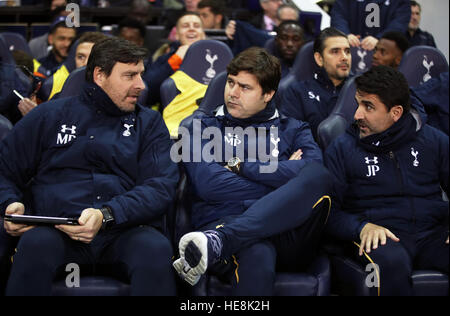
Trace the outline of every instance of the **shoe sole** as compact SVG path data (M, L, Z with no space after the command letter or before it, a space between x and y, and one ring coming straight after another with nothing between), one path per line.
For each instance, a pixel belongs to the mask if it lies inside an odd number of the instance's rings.
M207 245L208 241L207 237L201 232L193 232L185 235L180 239L179 246L180 257L185 261L185 252L187 245L192 241L201 253L201 258L198 264L194 267L190 267L193 274L196 275L200 275L205 273L207 269L208 265L208 249ZM189 264L186 262L187 266Z

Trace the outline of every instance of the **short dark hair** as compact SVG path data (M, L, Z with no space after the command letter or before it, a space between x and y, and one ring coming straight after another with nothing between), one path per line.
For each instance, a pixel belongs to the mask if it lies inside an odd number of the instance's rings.
M225 14L225 8L222 0L202 0L198 3L197 8L200 9L208 7L209 7L212 13L216 15L220 14L224 16Z
M404 53L409 47L409 42L405 35L403 33L396 31L390 31L385 33L384 33L381 38L382 39L387 39L395 42L397 47Z
M402 105L404 112L405 113L409 111L411 106L409 87L406 79L402 73L391 67L380 65L373 67L363 74L355 79L356 89L363 92L377 95L382 103L386 105L388 112L394 105Z
M78 41L78 45L79 44L87 42L96 44L97 43L108 38L108 36L100 32L85 32L79 37Z
M264 49L259 47L251 47L238 54L230 63L227 67L228 74L235 75L242 71L252 74L256 77L259 84L262 87L263 93L268 93L272 91L276 91L281 77L281 67L278 58L271 55Z
M421 11L421 6L417 1L411 0L410 3L411 6L418 6L420 11Z
M342 37L347 38L347 35L341 31L333 27L328 27L321 31L317 38L315 39L313 49L315 54L316 51L322 55L323 51L325 48L325 42L328 38L333 37Z
M295 20L284 20L279 24L277 28L278 32L285 26L288 25L297 25L300 29L302 38L304 38L304 31L302 26L299 21ZM278 36L278 33L277 34Z
M57 17L56 17L50 25L49 35L50 34L55 34L56 30L60 28L60 27L64 27L68 29L74 29L75 33L77 31L75 27L71 27L67 26L66 21L66 16L61 15Z
M121 29L125 27L133 28L134 29L138 29L141 36L141 37L145 39L146 33L146 26L140 21L136 19L130 17L126 17L119 22L118 27L118 33L120 33Z
M138 46L124 39L113 37L108 37L108 38L94 45L90 54L86 68L86 81L93 82L93 76L95 67L100 67L101 71L108 76L110 75L115 64L118 62L129 64L136 64L146 58L147 54L147 49Z

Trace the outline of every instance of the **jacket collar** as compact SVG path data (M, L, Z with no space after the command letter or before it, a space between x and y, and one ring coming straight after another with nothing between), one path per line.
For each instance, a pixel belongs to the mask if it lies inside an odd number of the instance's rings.
M347 81L348 77L342 81L339 85L335 87L333 83L326 72L324 68L322 67L315 71L314 75L314 79L323 87L330 91L340 91L340 90L345 83Z
M84 86L84 90L82 96L87 103L88 104L97 110L100 110L111 116L123 116L128 115L131 113L120 110L117 106L110 98L103 89L96 84L90 82L86 82ZM136 112L138 108L138 105L136 105L136 110L133 112Z
M280 117L278 110L274 107L274 102L269 102L265 109L251 117L246 119L238 119L231 116L226 109L226 105L222 105L218 107L215 111L215 116L221 120L224 119L230 124L234 126L243 126L241 127L264 123L276 119Z
M358 144L369 152L378 153L386 153L390 151L398 149L399 147L415 138L423 123L419 114L414 108L404 115L395 123L385 131L377 134L370 135L361 139L359 136L359 129L356 123L351 126L349 131L351 135L357 139Z

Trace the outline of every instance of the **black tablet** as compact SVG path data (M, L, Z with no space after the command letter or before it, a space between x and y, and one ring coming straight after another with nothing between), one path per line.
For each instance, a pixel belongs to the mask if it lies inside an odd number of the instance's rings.
M9 214L5 214L4 219L11 222L19 224L34 225L56 225L60 224L71 225L79 225L77 218L69 218L53 217L37 216L25 215Z

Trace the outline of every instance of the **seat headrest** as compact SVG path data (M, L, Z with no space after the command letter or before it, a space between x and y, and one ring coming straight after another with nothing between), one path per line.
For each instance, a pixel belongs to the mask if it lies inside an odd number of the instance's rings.
M430 46L415 46L408 49L404 54L398 69L405 77L410 87L415 87L420 85L432 78L439 77L440 73L448 71L449 67L446 59L442 52L435 48Z
M314 78L314 73L317 71L318 67L314 59L314 55L313 50L314 42L306 42L300 49L297 55L291 70L291 73L294 74L297 80L306 80Z
M59 98L67 97L72 96L79 95L83 86L86 81L85 79L86 67L83 67L76 69L70 73L70 74L67 78L58 97Z
M226 67L232 59L233 55L229 47L225 44L219 41L213 40L202 40L192 44L187 51L180 69L192 78L197 81L204 84L209 84L216 74L226 70Z

